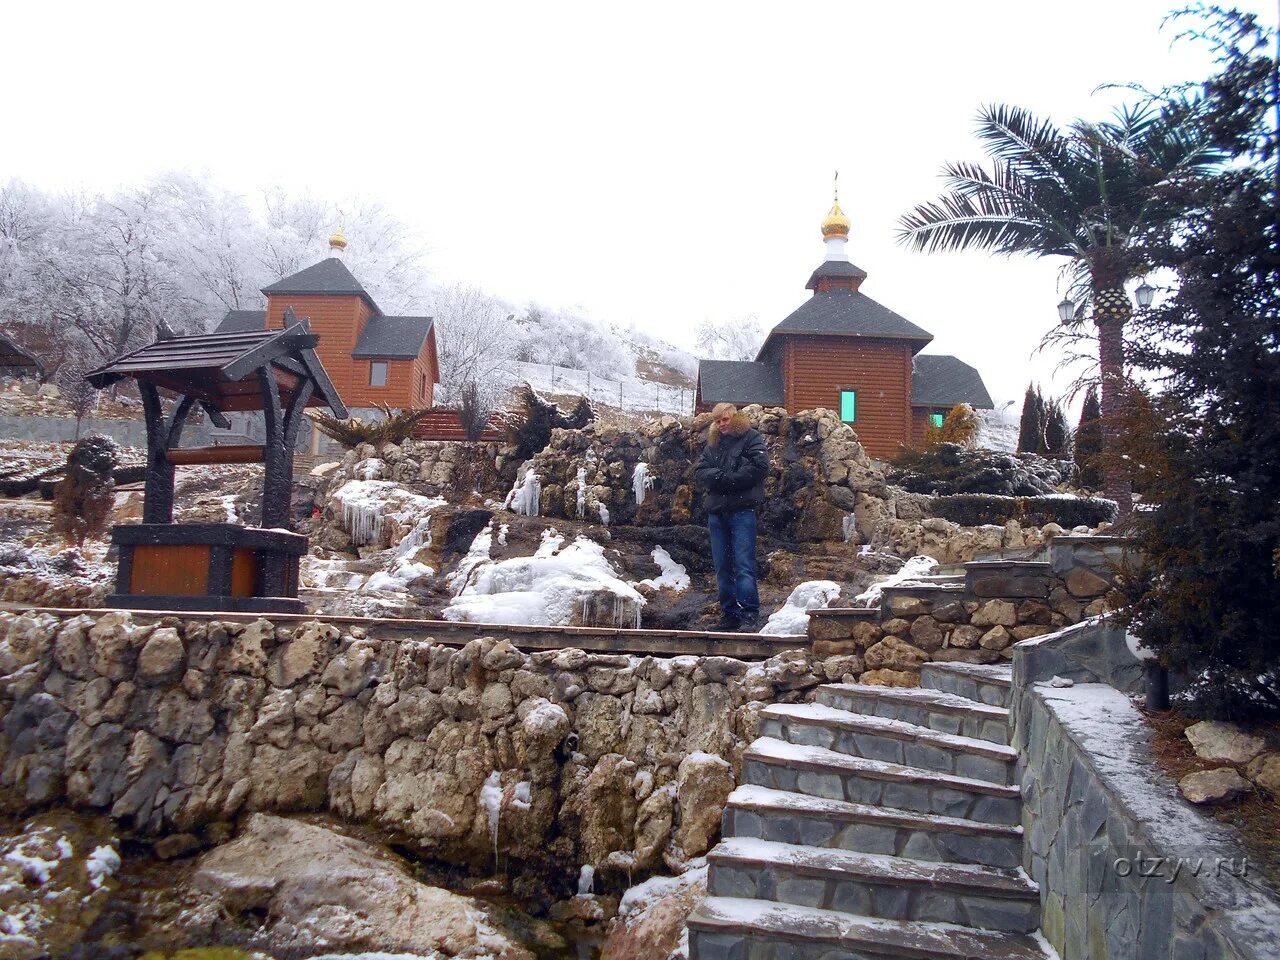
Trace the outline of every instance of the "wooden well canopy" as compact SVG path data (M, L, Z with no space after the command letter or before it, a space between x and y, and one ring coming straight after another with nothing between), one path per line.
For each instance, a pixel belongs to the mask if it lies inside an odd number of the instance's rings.
M284 329L187 336L166 336L88 373L85 378L98 389L128 378L138 381L148 433L148 463L143 523L172 523L174 464L263 461L265 468L262 527L287 528L294 444L305 406L326 406L340 419L349 414L313 349L319 340L305 321L299 321L287 310ZM186 417L196 404L203 408L217 427L229 428L224 412L263 410L267 443L263 447L179 448ZM159 393L162 388L180 396L167 418L164 414Z

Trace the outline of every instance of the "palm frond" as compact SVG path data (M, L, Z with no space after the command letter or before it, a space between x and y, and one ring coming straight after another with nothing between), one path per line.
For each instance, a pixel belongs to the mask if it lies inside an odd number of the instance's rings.
M1065 191L1066 185L1061 168L1069 159L1066 142L1059 128L1049 120L1038 119L1026 109L1007 105L993 104L982 108L979 113L978 137L986 144L986 152L994 158L1007 164L1025 176L1049 180Z
M899 220L898 240L914 249L925 252L972 249L985 250L1004 254L1022 251L1047 253L1058 252L1047 240L1042 225L1032 219L1014 216L999 200L991 196L979 194L968 196L952 192L931 203L918 206Z

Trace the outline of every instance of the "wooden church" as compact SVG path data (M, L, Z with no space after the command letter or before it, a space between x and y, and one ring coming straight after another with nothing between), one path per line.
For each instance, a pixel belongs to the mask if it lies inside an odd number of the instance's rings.
M850 261L846 250L850 223L836 201L821 226L827 257L805 284L813 296L771 330L754 361L700 361L695 406L700 413L721 402L784 407L790 413L821 407L838 411L842 420L852 425L870 456L885 459L894 457L903 447L921 444L928 423L940 424L949 409L962 401L978 409L992 409L993 403L977 370L955 357L920 353L933 338L929 333L861 292L860 288L868 274Z

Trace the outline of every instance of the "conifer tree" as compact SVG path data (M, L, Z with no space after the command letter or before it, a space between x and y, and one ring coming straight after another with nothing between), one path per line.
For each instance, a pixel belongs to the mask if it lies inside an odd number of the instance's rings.
M1042 452L1044 440L1044 401L1039 389L1033 385L1029 385L1025 395L1020 424L1017 452L1037 454Z
M1216 42L1220 71L1203 85L1199 98L1189 103L1177 95L1167 110L1204 126L1238 160L1220 174L1189 179L1170 200L1189 212L1177 224L1153 234L1146 251L1151 265L1178 271L1174 293L1140 320L1143 326L1135 356L1137 368L1158 371L1166 392L1157 399L1159 416L1152 438L1162 458L1154 470L1145 451L1135 449L1131 458L1139 470L1149 469L1144 497L1153 506L1135 515L1139 561L1125 582L1128 625L1165 666L1193 680L1188 692L1194 709L1209 716L1280 715L1280 420L1280 262L1274 254L1280 241L1280 139L1273 121L1280 84L1273 33L1260 27L1254 15L1208 8L1208 37Z
M1102 469L1098 460L1102 451L1102 437L1100 419L1100 404L1096 386L1091 386L1085 398L1075 436L1074 457L1077 469L1077 481L1081 486L1091 489L1096 489L1101 486L1103 479Z
M1061 402L1057 400L1046 401L1046 412L1044 424L1044 445L1043 452L1045 456L1056 459L1067 459L1070 455L1072 437Z

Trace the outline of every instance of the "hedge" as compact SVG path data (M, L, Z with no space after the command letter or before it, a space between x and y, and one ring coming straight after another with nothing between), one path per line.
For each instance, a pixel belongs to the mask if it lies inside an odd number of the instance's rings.
M1003 524L1011 519L1023 524L1039 526L1052 522L1056 523L1068 530L1080 525L1095 527L1102 522L1115 522L1118 504L1111 500L1100 498L1083 498L1065 495L1051 495L1016 497L985 494L957 494L934 497L931 501L931 514L965 526L977 526L985 524Z

